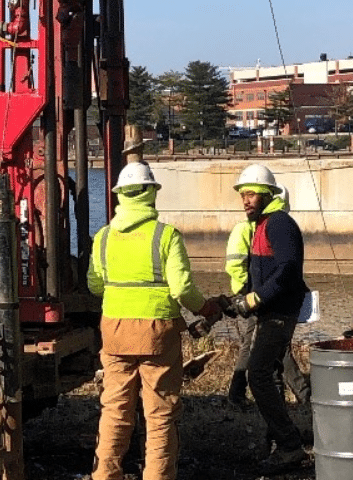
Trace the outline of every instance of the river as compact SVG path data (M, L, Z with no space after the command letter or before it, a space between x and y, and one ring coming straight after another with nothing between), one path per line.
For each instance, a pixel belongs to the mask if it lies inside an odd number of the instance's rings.
M96 232L104 225L106 224L106 213L105 190L105 177L103 169L89 169L88 172L89 207L89 214L90 218L89 227L89 234L93 237ZM71 195L70 198L70 213L71 235L71 252L73 255L77 255L76 226L76 221L74 213L74 205ZM75 180L75 170L70 168L69 175Z

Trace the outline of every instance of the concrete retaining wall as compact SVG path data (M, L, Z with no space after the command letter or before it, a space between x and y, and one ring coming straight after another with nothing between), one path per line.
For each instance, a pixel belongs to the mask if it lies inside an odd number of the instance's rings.
M353 158L335 159L331 157L312 160L303 158L267 160L219 160L215 159L207 161L150 163L157 179L163 186L158 196L157 207L161 213L160 219L174 225L183 232L190 257L194 268L204 270L223 269L226 244L230 232L235 223L245 218L239 195L232 188L241 171L251 163L261 163L269 167L275 175L278 182L284 184L289 190L291 209L291 214L298 223L303 233L305 242L305 268L307 272L336 273L353 273Z

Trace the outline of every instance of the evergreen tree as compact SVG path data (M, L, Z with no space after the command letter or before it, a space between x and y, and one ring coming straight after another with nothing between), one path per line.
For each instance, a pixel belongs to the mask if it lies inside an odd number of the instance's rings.
M195 61L189 63L186 69L185 76L181 86L181 90L184 97L183 118L186 127L194 137L202 141L207 138L220 138L224 133L227 114L225 107L229 101L227 80L222 76L217 68L208 62Z
M280 128L281 128L293 118L294 110L289 87L286 90L278 92L273 93L269 95L269 99L270 105L262 112L261 117L263 119L268 123L273 123L277 131L277 135Z
M153 78L148 72L146 68L141 66L134 66L130 72L129 81L130 106L127 115L128 123L140 126L143 129L147 129L151 127L153 121L154 97L153 91L154 87Z
M182 73L171 70L166 72L161 75L158 76L156 80L158 87L161 90L169 90L173 92L174 93L180 92L181 88L182 81L183 75Z
M176 112L179 108L181 104L181 97L180 93L183 74L172 70L159 75L155 80L156 86L156 99L155 112L157 123L157 133L162 133L164 137L166 132L172 139L175 130L180 126L175 120Z

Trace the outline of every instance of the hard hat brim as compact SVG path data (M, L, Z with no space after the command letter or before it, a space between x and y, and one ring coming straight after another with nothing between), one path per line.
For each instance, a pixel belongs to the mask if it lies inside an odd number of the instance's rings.
M146 182L137 184L135 185L151 185L155 186L156 190L159 190L163 187L157 182ZM116 185L112 190L113 193L119 193L120 188L123 188L121 187Z
M263 184L270 188L273 192L274 194L278 194L282 193L283 190L280 187L272 185ZM245 186L248 184L244 183L240 183L242 184L236 184L232 187L237 191L239 191L240 188ZM250 183L249 185L251 185Z

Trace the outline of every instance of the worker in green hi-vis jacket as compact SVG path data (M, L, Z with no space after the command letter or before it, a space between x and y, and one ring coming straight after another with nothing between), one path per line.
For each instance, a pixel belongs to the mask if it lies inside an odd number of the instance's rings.
M180 313L180 305L205 318L222 317L220 306L213 300L206 300L196 287L191 276L189 259L180 232L172 226L158 221L158 213L155 207L157 191L162 187L156 181L150 167L144 162L133 162L124 167L113 190L118 194L119 203L113 220L95 235L87 279L90 291L94 294L103 296L101 327L102 341L101 360L104 372L101 400L102 409L94 467L92 476L93 480L123 480L122 461L127 451L134 426L135 412L138 399L141 394L146 425L146 454L143 480L175 480L177 475L178 436L176 423L181 413L180 391L182 380L181 332L186 329L186 324Z

